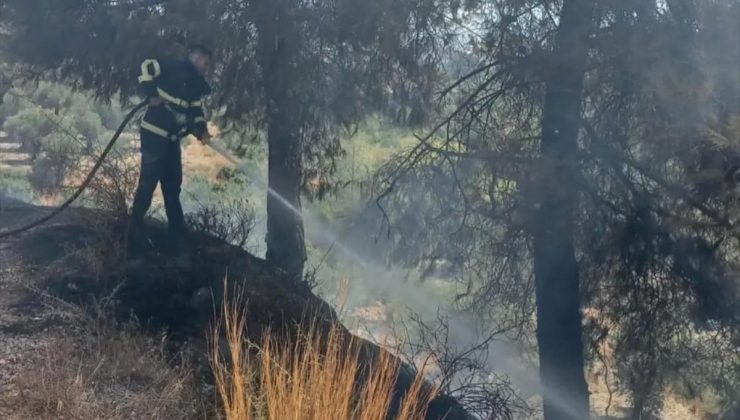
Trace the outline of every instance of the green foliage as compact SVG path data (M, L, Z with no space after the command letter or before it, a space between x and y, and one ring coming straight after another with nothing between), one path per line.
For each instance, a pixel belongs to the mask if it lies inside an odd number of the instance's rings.
M31 202L35 199L37 195L24 172L20 170L8 169L3 169L0 178L0 195L14 198L22 201Z
M0 103L0 124L2 124L8 117L16 114L19 112L21 105L21 101L20 99L10 95L4 95L2 98L2 103Z
M28 151L34 158L39 152L43 138L49 135L54 131L55 127L53 123L44 113L32 108L22 108L15 114L8 117L3 125L3 130L7 133L10 138L20 142L24 150Z
M61 186L66 178L84 156L92 154L108 141L113 132L106 126L118 126L121 121L113 121L123 113L119 108L113 108L92 101L87 95L60 84L45 82L31 83L24 87L29 93L18 93L8 94L0 107L0 127L8 136L21 144L22 150L28 153L34 161L30 178L34 187L41 191L48 192Z

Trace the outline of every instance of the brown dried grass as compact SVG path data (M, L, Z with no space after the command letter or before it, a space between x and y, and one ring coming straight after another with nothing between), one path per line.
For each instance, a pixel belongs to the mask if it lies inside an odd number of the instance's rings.
M386 420L390 411L400 366L398 360L387 352L383 352L369 365L363 362L360 340L348 336L340 326L334 324L323 335L316 320L294 340L284 340L269 332L263 333L261 346L251 343L246 336L247 313L244 305L233 303L225 298L222 319L212 332L210 351L217 392L226 420L250 420L254 419L305 420L343 419L352 420ZM424 420L430 401L435 397L435 391L430 391L419 374L400 404L396 418L400 420Z

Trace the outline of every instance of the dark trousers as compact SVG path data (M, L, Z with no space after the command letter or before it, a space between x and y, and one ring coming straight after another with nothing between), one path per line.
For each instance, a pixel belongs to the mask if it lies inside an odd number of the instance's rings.
M178 235L184 233L185 228L184 217L180 199L182 175L181 148L179 142L168 140L142 129L141 134L141 168L138 186L135 196L132 211L133 224L140 226L143 222L146 214L150 207L155 189L159 182L161 186L170 233Z

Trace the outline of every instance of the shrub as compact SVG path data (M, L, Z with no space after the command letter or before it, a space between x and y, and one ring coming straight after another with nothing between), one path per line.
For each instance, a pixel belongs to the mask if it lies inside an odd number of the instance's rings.
M33 159L40 152L41 146L41 139L51 134L55 128L53 122L46 117L39 109L24 108L14 115L7 118L3 125L3 130L6 131L9 137L21 143L24 151L28 152Z
M43 138L39 143L39 150L43 150L42 154L34 159L32 163L32 169L29 175L29 180L31 184L36 190L46 194L50 194L57 191L63 186L66 179L80 159L80 152L78 147L75 147L64 134L52 133Z
M3 169L2 174L0 177L0 195L12 197L23 201L32 202L35 196L32 187L27 178L26 174L23 170Z
M255 216L254 211L247 199L234 199L222 202L216 202L208 205L198 202L198 206L194 213L187 214L188 223L194 231L211 235L231 244L244 248L255 226Z

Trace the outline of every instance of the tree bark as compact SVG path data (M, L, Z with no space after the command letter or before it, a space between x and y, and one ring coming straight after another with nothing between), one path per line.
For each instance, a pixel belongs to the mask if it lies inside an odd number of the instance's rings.
M303 173L302 160L300 107L302 102L296 95L299 90L295 83L298 78L296 64L300 39L289 13L290 2L282 0L262 0L255 3L259 48L259 58L263 74L263 87L267 103L268 175L266 259L273 265L282 269L295 278L301 278L306 256L300 194Z
M545 420L589 419L588 389L584 376L584 368L578 266L575 256L573 218L577 200L575 181L577 141L580 127L581 100L588 48L588 36L592 28L593 0L564 0L550 68L546 80L546 92L543 113L541 151L541 165L538 171L537 190L539 195L535 212L533 239L537 313L537 336L539 347L540 370Z

